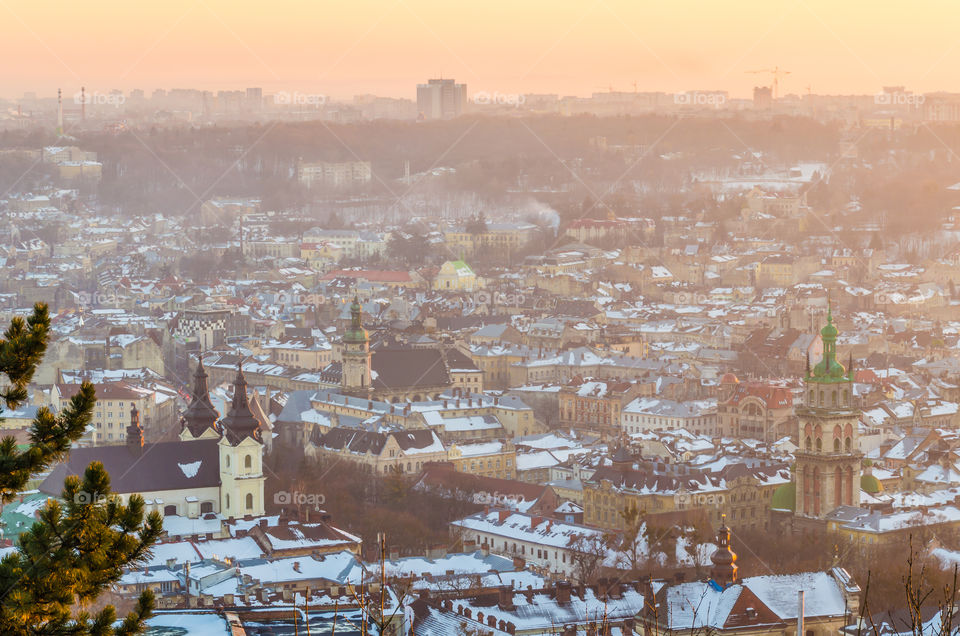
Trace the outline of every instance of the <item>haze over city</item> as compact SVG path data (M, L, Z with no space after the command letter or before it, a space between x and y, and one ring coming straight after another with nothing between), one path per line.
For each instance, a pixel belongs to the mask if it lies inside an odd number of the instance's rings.
M407 98L410 85L424 75L456 77L483 91L584 95L611 87L620 90L668 91L721 89L746 98L758 79L744 71L777 66L793 71L784 82L784 93L848 94L877 92L882 85L905 85L922 92L951 90L960 56L955 29L960 9L955 3L926 1L909 4L814 0L707 2L686 0L660 3L601 0L594 1L460 2L362 0L345 4L285 0L277 3L194 2L134 3L106 0L93 3L5 3L0 9L8 26L0 46L0 55L9 61L3 95L13 98L28 90L49 97L58 85L76 91L82 84L94 90L174 88L231 89L253 84L269 90L301 89L342 98L364 93Z
M564 1L150 2L0 2L0 370L0 635L310 636L960 636L960 95L957 3Z

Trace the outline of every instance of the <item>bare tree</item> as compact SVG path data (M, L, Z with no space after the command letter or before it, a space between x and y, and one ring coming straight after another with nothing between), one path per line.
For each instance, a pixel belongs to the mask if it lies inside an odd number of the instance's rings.
M603 535L578 533L572 536L568 544L571 551L571 558L575 575L579 584L588 584L593 582L598 578L608 554L608 544Z

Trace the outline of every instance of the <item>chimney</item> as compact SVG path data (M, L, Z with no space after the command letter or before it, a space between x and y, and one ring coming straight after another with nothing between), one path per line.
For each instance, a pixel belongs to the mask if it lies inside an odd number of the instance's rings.
M526 565L525 559L520 556L513 556L513 566L515 571L521 571L525 569Z
M498 522L502 524L507 520L511 514L511 512L507 510L499 510L498 513Z
M805 590L798 590L798 606L797 629L797 634L800 635L805 634L804 629L805 600Z
M535 516L531 517L531 530L535 529L539 524L543 522L543 517L539 516Z
M558 605L565 605L570 602L571 590L571 585L569 581L565 580L561 580L556 583L555 590L555 598Z
M511 611L515 609L513 601L513 590L512 585L502 585L498 587L499 593L499 597L498 606L501 611Z
M597 580L596 589L596 597L601 600L605 601L608 597L608 589L609 583L608 578L602 577Z

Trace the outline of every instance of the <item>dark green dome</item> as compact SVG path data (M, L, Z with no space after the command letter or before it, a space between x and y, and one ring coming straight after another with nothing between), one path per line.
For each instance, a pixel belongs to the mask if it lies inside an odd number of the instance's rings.
M872 475L862 475L861 480L861 489L866 492L872 494L878 493L883 490L882 485L877 478Z
M828 314L828 323L821 329L820 333L823 338L831 338L835 339L839 333L837 328L832 322L832 314Z
M822 360L813 368L813 376L819 378L829 378L840 379L844 378L846 371L845 367L834 359L831 358Z
M796 505L796 484L793 482L782 485L775 490L771 500L771 509L786 510L795 511Z

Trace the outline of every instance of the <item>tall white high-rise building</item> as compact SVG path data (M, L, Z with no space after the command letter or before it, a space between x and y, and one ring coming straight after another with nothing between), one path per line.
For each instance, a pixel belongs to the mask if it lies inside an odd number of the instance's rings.
M467 84L458 84L452 79L430 79L427 84L417 84L417 106L420 116L425 119L448 119L456 117L462 113L467 97Z

